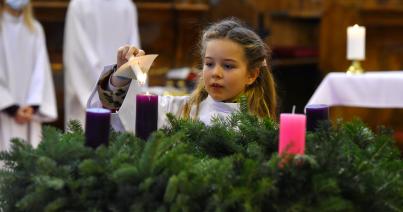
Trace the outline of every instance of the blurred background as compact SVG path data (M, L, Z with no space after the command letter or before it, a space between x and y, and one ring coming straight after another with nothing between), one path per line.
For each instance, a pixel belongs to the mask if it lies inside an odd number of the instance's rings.
M292 111L292 105L296 105L296 112L303 113L304 107L323 78L328 72L344 72L351 62L346 59L346 28L357 23L366 27L366 59L362 65L366 71L380 71L403 70L403 0L174 0L134 0L138 10L141 47L148 53L160 54L150 71L149 86L158 86L182 90L183 94L190 91L195 79L193 71L200 67L197 43L201 29L209 23L230 16L234 16L244 21L264 39L273 51L271 66L278 85L278 91L280 98L280 106L279 113ZM59 118L53 125L63 129L63 59L62 55L64 26L68 0L33 0L35 16L44 26L57 94ZM374 128L380 124L392 127L396 130L396 138L403 140L403 111L399 109L371 109L365 108L331 107L331 115L333 119L340 117L348 121L357 115Z

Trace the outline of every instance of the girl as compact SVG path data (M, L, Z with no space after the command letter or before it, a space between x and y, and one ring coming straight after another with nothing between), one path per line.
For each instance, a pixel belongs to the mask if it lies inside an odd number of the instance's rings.
M275 85L272 75L266 62L270 57L270 53L264 42L252 31L233 19L229 19L213 24L205 30L200 41L201 57L203 64L202 74L198 85L194 92L188 97L172 97L164 96L159 98L159 114L158 127L163 126L166 122L164 114L168 112L187 118L196 118L209 125L213 116L224 117L239 109L238 99L242 94L247 97L250 111L257 116L276 118L276 96ZM111 109L119 109L119 118L111 123L118 129L121 123L126 130L134 130L134 125L131 120L135 120L133 109L134 95L135 85L129 85L129 80L113 76L113 72L118 67L127 62L127 58L133 54L137 56L144 55L144 51L128 46L119 49L117 64L111 71L111 67L106 68L97 87L102 106ZM122 91L129 90L126 99Z
M41 26L37 21L33 19L31 5L29 0L5 0L0 2L0 95L1 99L0 104L0 150L8 150L10 147L10 139L16 137L23 139L36 147L40 141L41 127L41 123L45 121L54 121L57 117L56 104L52 79L43 30Z

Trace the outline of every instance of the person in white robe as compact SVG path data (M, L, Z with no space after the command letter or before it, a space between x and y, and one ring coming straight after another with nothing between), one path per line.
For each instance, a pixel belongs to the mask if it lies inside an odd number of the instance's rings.
M98 78L103 67L116 61L116 50L121 46L125 44L140 46L136 5L130 0L72 0L69 5L66 18L64 48L65 93L65 125L72 119L78 120L84 125L85 111L85 106L92 89Z
M44 32L42 27L39 22L32 17L32 10L30 0L3 0L0 10L0 95L1 99L0 104L0 151L9 150L11 146L11 138L21 138L35 147L40 143L42 123L57 120L57 115L56 102L53 82L45 40Z

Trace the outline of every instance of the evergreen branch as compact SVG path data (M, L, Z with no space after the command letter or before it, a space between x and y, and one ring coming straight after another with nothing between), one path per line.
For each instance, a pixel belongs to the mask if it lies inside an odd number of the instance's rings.
M9 152L0 152L0 158L5 166L0 172L0 207L5 211L166 211L186 210L191 211L359 211L400 211L403 207L403 163L400 158L399 152L393 144L390 133L382 129L377 135L368 129L363 123L356 121L347 123L339 122L332 128L326 128L314 133L308 133L306 139L306 155L294 157L287 161L278 156L278 124L269 119L259 119L246 111L241 102L242 111L224 119L216 119L210 127L198 121L178 118L172 115L167 115L171 125L154 133L147 143L128 133L112 132L108 148L103 146L95 150L85 147L83 131L79 123L73 122L69 131L65 133L50 127L44 127L42 142L36 150L21 140L12 140L13 146Z
M247 114L249 112L248 101L247 97L245 95L241 95L240 98L240 107L241 111L243 114Z

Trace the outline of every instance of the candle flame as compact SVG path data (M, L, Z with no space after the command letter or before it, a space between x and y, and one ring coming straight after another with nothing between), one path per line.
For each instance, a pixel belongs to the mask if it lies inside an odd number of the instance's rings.
M137 81L139 85L144 85L146 83L147 79L147 74L148 70L143 70L141 67L139 62L132 64L132 66L131 67L135 74Z
M147 74L139 74L141 75L137 76L138 80L138 82L142 85L144 85L146 83L147 79Z

